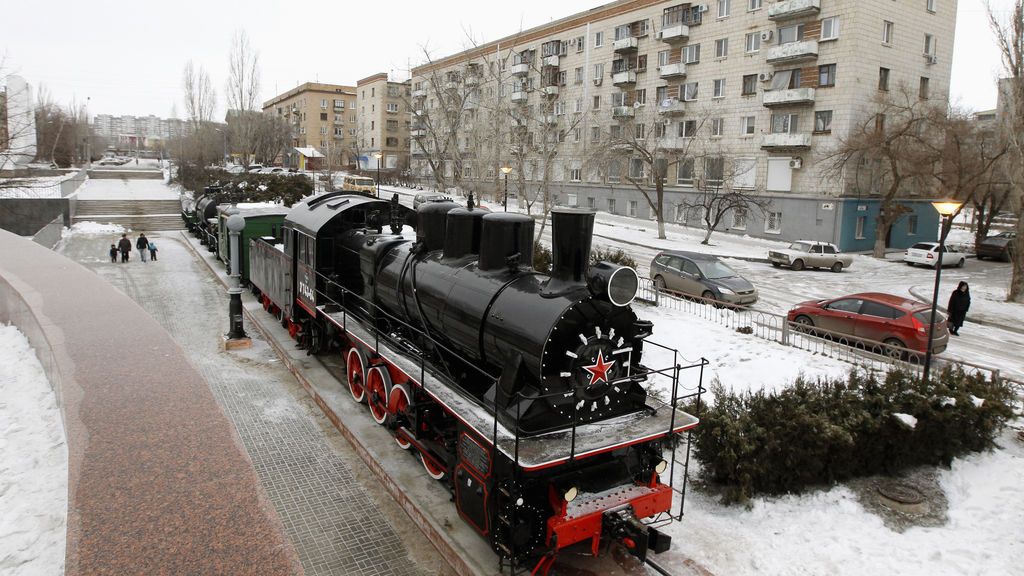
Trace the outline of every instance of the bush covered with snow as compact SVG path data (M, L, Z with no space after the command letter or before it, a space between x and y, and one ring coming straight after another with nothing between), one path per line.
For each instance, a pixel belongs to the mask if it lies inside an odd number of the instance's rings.
M715 404L700 413L701 422L694 434L696 454L702 466L703 480L723 488L725 502L742 502L755 495L793 493L855 477L894 472L916 465L949 465L956 456L991 448L996 435L1012 415L1013 392L1009 387L957 368L946 368L926 385L913 375L900 371L889 372L884 380L855 370L845 379L808 381L800 379L791 387L779 391L734 393L714 384Z
M179 181L184 188L198 192L213 184L220 184L226 194L231 195L237 202L275 202L290 206L313 193L313 182L303 175L288 173L262 174L232 174L219 168L197 167L185 164L181 168Z
M594 264L604 261L636 269L638 266L637 262L630 255L620 248L616 249L611 247L603 248L599 247L591 252L591 263Z

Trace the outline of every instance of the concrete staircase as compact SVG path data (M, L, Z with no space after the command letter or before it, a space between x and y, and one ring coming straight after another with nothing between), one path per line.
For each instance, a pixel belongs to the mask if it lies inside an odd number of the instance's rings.
M171 230L179 230L185 227L180 215L181 207L179 200L78 200L75 207L74 222L91 221L118 224L136 231Z

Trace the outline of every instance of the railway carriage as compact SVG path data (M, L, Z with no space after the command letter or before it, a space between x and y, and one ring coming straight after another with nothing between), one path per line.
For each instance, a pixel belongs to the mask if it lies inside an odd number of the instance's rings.
M655 371L641 363L653 324L639 319L630 307L640 282L634 270L608 263L589 264L594 213L580 210L557 210L552 213L553 270L549 276L532 270L534 221L521 214L493 213L448 202L426 203L416 211L414 232L398 202L330 192L296 204L285 218L282 238L263 237L250 241L251 284L263 303L311 353L342 353L351 401L367 404L370 417L390 430L398 448L415 453L428 475L448 486L459 513L511 567L545 574L561 549L582 543L594 553L614 541L641 559L668 548L670 538L654 524L671 516L674 486L667 455L677 436L697 425L697 418L678 407L678 365ZM665 377L672 385L672 401L664 403L647 394L645 385L653 377Z

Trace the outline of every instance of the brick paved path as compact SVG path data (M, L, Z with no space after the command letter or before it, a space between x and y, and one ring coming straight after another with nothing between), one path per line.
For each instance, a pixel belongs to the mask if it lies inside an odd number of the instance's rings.
M154 233L151 237L160 247L158 262L137 262L137 254L126 264L111 264L105 253L114 238L107 236L75 236L62 250L65 255L86 265L134 299L171 333L206 379L217 400L236 428L267 494L277 511L308 575L426 575L445 571L442 561L386 493L375 485L374 477L364 466L255 331L249 332L254 340L252 350L230 353L219 351L220 336L227 331L227 298L223 290L175 235Z

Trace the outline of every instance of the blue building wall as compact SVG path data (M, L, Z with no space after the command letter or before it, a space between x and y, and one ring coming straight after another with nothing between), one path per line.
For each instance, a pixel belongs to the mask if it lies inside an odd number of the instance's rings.
M869 251L873 248L876 229L876 218L879 212L880 202L876 199L842 199L839 219L838 244L840 250L848 252ZM937 240L939 216L929 201L901 201L901 204L911 211L900 217L891 229L889 247L895 249L904 249L918 242ZM860 217L864 219L862 236L858 238L857 229L857 221ZM916 216L916 230L911 230L912 216Z

